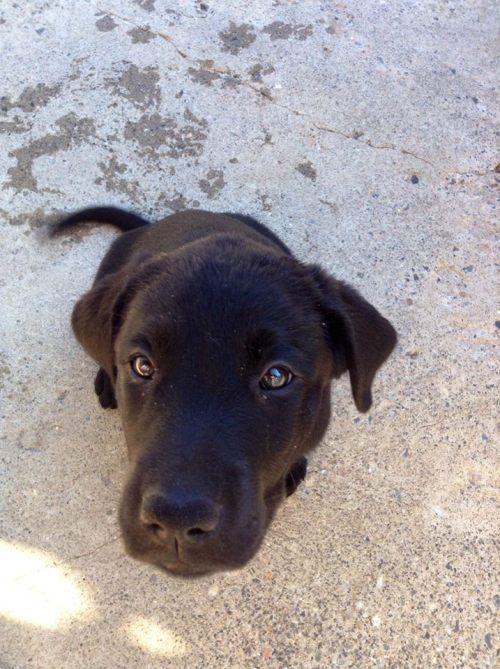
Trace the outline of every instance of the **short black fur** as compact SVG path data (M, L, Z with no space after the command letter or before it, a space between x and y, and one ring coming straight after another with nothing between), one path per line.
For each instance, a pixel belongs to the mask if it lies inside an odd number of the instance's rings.
M323 438L330 416L330 388L332 380L348 372L355 404L361 412L370 409L373 378L396 344L396 333L388 321L356 291L316 266L300 263L277 236L248 215L184 211L151 225L140 216L111 207L99 207L80 211L61 221L52 232L56 235L80 223L107 222L123 231L103 259L92 288L77 302L71 319L76 337L99 366L94 385L101 406L120 410L130 461L130 474L123 493L119 517L126 548L131 555L180 576L242 566L254 555L280 503L294 492L307 473L306 456ZM271 372L287 382L275 389L262 384Z

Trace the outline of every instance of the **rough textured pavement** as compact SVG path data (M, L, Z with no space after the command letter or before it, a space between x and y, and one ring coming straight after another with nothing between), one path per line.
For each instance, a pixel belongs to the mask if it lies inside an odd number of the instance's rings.
M495 432L495 390L498 380L495 250L494 227L499 179L496 51L497 3L492 1L346 2L276 0L166 3L159 0L69 2L33 0L26 3L3 2L0 11L0 91L1 341L0 668L286 668L481 669L498 666L500 643L499 460ZM244 570L188 581L170 578L123 555L115 514L126 466L119 416L99 409L91 388L95 367L73 340L68 323L73 302L86 288L114 232L103 228L48 243L44 229L51 216L96 203L118 203L154 218L188 206L245 212L268 224L302 258L319 263L359 288L396 326L401 338L397 350L376 381L374 407L368 416L357 416L345 379L335 385L333 420L326 438L312 458L307 483L282 508L258 556Z

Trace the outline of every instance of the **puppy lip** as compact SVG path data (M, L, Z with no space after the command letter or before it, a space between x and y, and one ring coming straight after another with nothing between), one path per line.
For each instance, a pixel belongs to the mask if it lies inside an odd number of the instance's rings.
M173 561L168 561L162 562L158 565L165 571L176 576L201 576L212 573L218 569L215 566L211 567L204 566L199 568L194 565L190 565L178 560Z

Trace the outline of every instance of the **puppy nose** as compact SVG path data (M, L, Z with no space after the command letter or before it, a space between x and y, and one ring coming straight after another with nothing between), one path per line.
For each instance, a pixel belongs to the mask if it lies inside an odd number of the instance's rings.
M175 491L163 492L149 492L143 498L140 513L140 519L143 525L161 541L168 541L173 537L177 540L192 542L208 538L218 526L220 513L220 507L208 498L186 490L180 489Z

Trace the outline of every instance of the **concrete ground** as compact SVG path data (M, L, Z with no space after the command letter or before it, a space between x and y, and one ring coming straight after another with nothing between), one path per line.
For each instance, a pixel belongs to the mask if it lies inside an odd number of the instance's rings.
M495 432L495 395L498 378L495 252L494 227L499 179L496 52L497 3L489 0L416 2L285 0L165 3L160 0L35 1L0 5L1 320L0 361L2 440L0 455L0 668L286 668L481 669L498 666L500 643L499 460ZM121 204L153 218L187 207L244 211L271 226L302 259L316 262L353 284L395 324L400 336L399 347L376 381L374 406L368 417L356 414L345 378L334 387L332 427L311 460L307 483L282 508L258 556L243 570L190 581L176 580L126 557L118 535L116 509L127 466L119 416L99 409L91 388L95 367L74 341L68 324L73 303L89 285L100 258L116 233L107 227L48 243L44 229L51 216L96 203Z

